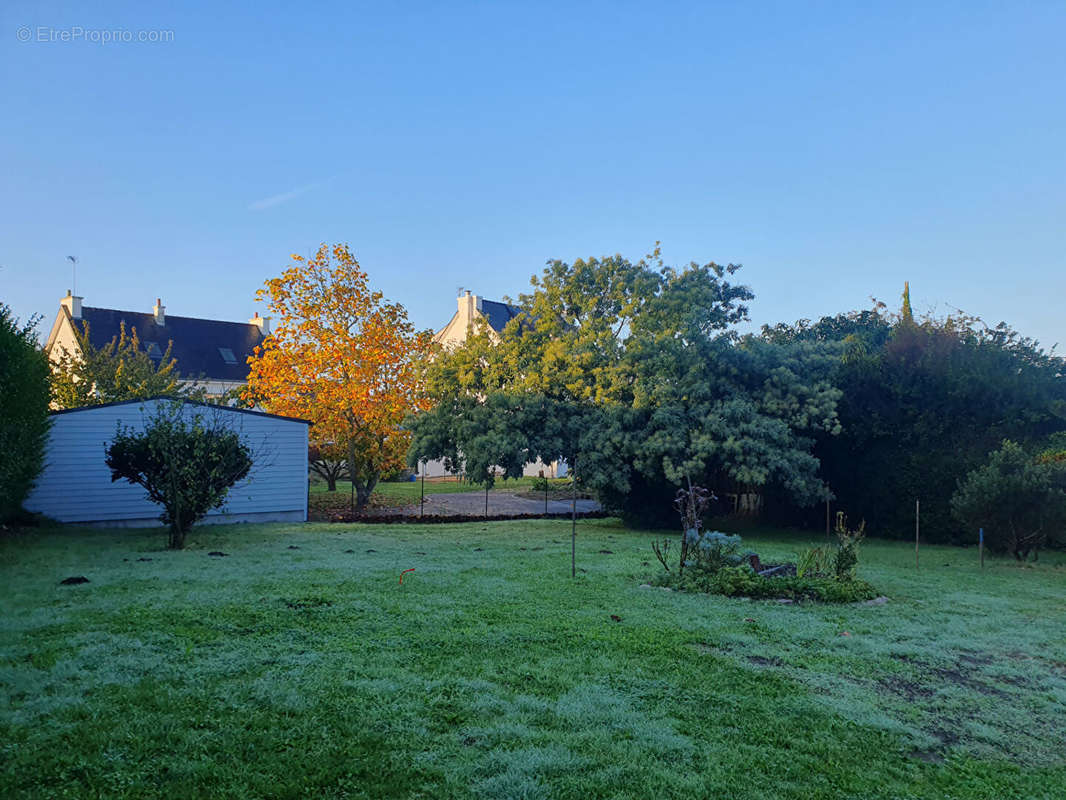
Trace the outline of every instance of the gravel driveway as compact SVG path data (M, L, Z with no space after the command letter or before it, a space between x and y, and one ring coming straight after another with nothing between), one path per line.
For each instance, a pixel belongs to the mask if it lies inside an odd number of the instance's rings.
M428 495L425 500L425 513L437 515L479 515L485 513L485 491L474 491L461 493ZM545 509L545 501L524 498L508 492L490 491L488 497L488 515L529 514L543 514ZM548 500L548 513L568 513L571 509L571 500ZM598 511L602 508L597 501L589 499L577 499L577 511L581 513ZM417 515L417 500L413 511Z

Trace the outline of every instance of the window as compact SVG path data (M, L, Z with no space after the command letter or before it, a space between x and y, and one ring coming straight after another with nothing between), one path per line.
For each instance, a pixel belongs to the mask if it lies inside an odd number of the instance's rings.
M162 352L159 347L155 342L150 342L146 344L146 352L149 357L154 360L158 360L162 358Z
M223 360L227 364L236 364L237 360L233 352L230 348L225 348L219 347L218 351Z

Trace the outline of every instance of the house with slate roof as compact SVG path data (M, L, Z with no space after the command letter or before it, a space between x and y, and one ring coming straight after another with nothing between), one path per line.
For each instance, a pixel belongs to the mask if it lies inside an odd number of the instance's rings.
M457 298L457 310L449 322L434 335L433 341L449 348L461 345L474 325L482 319L488 323L493 341L498 341L498 336L507 324L521 313L522 309L514 305L485 299L468 291ZM530 476L564 477L568 474L566 462L555 462L545 464L538 460L525 465L524 474ZM445 476L449 474L442 461L429 461L419 464L419 473L429 478Z
M88 323L90 343L97 348L104 347L119 334L123 322L128 332L135 331L150 357L161 359L168 346L172 347L171 356L177 360L176 368L183 379L203 388L209 399L246 384L249 371L247 359L270 332L270 318L256 315L246 323L168 315L159 298L150 313L84 306L83 298L69 293L60 302L60 308L46 341L45 350L51 360L58 361L64 352L77 356L79 351L74 333Z
M469 329L479 320L486 320L494 335L501 333L508 322L522 313L519 307L502 302L487 300L468 291L457 298L458 309L450 321L434 335L434 341L447 347L458 345L465 341Z

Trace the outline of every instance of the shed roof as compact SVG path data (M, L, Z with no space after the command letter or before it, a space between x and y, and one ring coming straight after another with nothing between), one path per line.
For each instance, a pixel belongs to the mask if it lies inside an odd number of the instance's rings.
M309 420L281 415L251 409L213 404L186 398L176 398L164 395L89 405L75 408L55 410L50 412L50 416L69 414L90 411L106 407L134 404L142 404L162 400L171 400L180 401L187 404L225 411L252 415L259 417L272 418L309 425L314 423Z

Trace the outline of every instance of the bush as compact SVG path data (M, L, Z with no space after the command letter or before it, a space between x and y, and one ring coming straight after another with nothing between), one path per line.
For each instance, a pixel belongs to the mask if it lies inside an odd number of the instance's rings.
M21 326L6 305L0 304L0 524L19 518L21 507L43 466L44 450L49 423L49 369L47 359L38 346L35 334L36 318Z
M187 531L211 510L223 505L230 488L249 473L253 463L252 453L239 434L229 428L221 410L216 410L209 419L199 412L187 417L184 402L160 404L141 432L119 426L113 441L106 451L106 463L110 467L113 481L124 479L144 487L152 501L164 506L160 518L170 529L168 545L171 549L182 549Z
M808 577L828 577L831 573L833 563L835 559L835 551L831 551L828 547L807 548L801 553L797 563L797 576L801 578Z
M741 549L742 539L739 535L731 535L716 531L702 532L691 530L685 534L689 545L685 565L686 569L713 574L726 567L735 567L741 564L752 555L753 551Z
M711 576L706 573L688 573L678 583L678 588L733 597L750 597L756 599L769 599L784 598L798 601L807 600L835 603L857 602L875 597L878 592L868 583L859 579L839 580L829 577L765 577L758 575L747 563L741 565L723 567Z
M780 582L758 576L751 567L747 565L724 567L715 574L709 583L708 592L730 596L739 596L760 597L764 596L771 582L776 584Z
M863 521L857 530L849 530L847 526L847 519L843 512L838 512L836 520L836 532L838 540L838 547L833 556L833 568L835 576L838 581L849 581L854 579L858 561L858 548L865 535L865 521Z
M960 483L950 503L956 518L973 529L984 528L986 545L993 551L1012 553L1017 560L1024 560L1031 554L1035 557L1050 535L1054 537L1066 524L1066 461L1056 459L1053 451L1034 457L1019 445L1008 440L997 450L990 454L986 463L968 474Z

